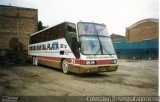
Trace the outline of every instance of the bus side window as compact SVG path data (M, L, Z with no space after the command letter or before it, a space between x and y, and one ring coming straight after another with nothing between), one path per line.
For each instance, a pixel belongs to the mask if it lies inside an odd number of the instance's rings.
M65 28L64 30L65 25L63 24L62 24L58 26L58 38L63 38L64 36L64 32Z
M51 32L51 38L49 39L53 40L57 39L57 35L56 30L54 27Z
M50 31L45 31L44 36L44 41L49 41L50 39Z
M44 33L42 31L39 35L39 42L43 42L44 40L43 41L44 37Z
M39 41L38 35L36 35L38 34L34 35L35 39L35 43L38 43Z
M64 36L64 29L60 28L59 31L58 39L59 38L63 38Z
M71 23L70 22L67 26L67 31L70 32L76 32L76 25Z

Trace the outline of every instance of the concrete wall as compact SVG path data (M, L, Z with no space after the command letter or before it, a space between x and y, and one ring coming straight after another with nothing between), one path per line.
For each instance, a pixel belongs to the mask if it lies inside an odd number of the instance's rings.
M146 19L142 20L134 24L127 28L126 29L126 39L127 37L128 41L133 42L139 41L148 40L158 39L158 35L159 31L158 32L159 27L159 23L158 19Z
M25 8L9 6L0 5L0 49L10 49L9 43L12 38L18 38L21 43L23 44L24 48L24 50L27 50L29 38L28 35L29 34L37 31L38 21L38 10L36 9Z

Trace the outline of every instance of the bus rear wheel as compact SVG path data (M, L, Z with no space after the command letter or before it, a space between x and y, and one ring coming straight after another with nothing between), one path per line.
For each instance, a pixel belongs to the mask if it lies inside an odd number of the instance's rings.
M68 64L66 60L63 60L61 64L62 69L63 73L67 74L68 72L68 68L69 70L68 65Z
M37 57L33 57L33 65L37 66L38 64L38 58Z

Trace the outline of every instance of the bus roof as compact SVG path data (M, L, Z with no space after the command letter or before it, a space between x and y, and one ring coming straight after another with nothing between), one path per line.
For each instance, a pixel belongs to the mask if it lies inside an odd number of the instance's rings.
M80 23L84 23L93 24L105 25L106 26L104 23L100 23L90 22L85 22L81 21L76 24Z

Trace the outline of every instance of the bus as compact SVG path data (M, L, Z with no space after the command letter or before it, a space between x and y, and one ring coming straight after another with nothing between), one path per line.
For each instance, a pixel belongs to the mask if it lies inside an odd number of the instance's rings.
M40 64L60 69L66 74L70 72L77 73L91 73L108 72L112 72L117 70L118 69L117 58L112 42L112 41L107 31L106 26L107 25L91 22L79 22L76 24L69 22L64 22L62 23L54 26L37 32L36 33L30 34L29 40L28 53L31 58L32 56L33 64L33 65L37 65Z

